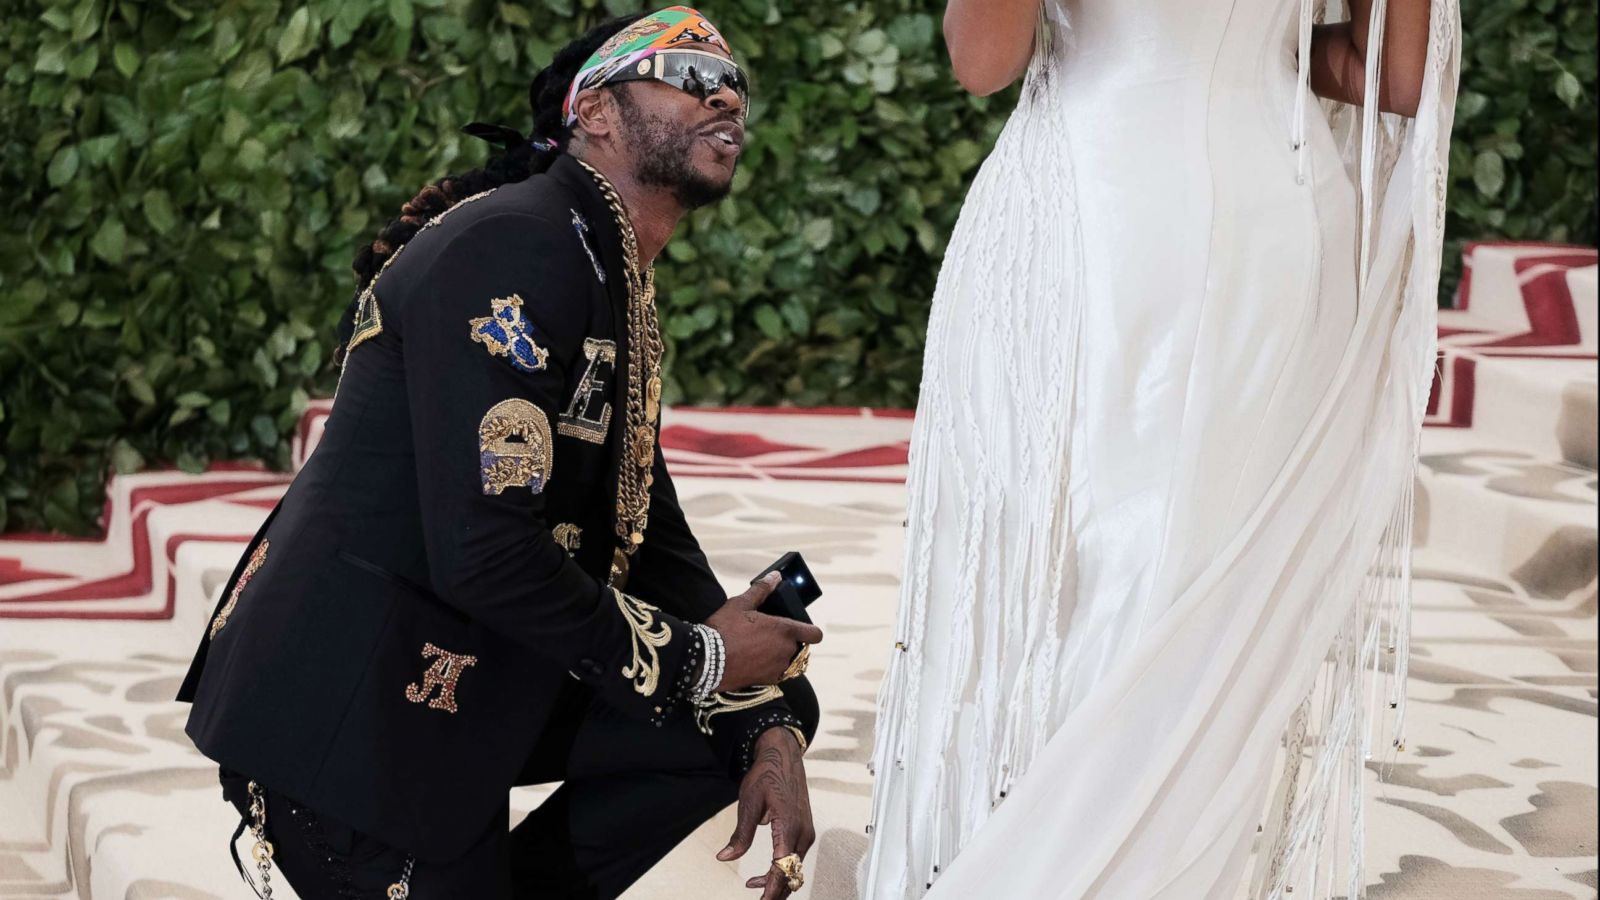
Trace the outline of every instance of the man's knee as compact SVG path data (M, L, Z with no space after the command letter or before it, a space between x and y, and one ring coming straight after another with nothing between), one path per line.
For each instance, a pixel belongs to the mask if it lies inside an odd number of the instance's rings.
M820 722L820 708L816 694L806 677L801 676L784 682L781 686L786 701L794 715L799 719L808 744L814 740Z

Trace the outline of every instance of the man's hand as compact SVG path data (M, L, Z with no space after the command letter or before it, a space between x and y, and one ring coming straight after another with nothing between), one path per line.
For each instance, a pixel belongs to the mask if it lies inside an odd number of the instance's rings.
M814 625L755 612L778 583L780 575L774 571L739 595L731 598L704 623L719 632L727 652L723 677L716 690L720 692L740 689L754 685L780 684L783 674L799 650L799 645L821 643L823 632Z
M727 846L717 854L717 860L730 861L741 857L753 843L757 824L770 824L773 848L772 859L778 860L792 853L804 858L816 840L801 749L795 735L785 727L770 728L758 737L755 750L755 761L740 784L736 828ZM762 889L761 900L781 900L790 896L786 877L773 865L766 874L749 879L745 886Z

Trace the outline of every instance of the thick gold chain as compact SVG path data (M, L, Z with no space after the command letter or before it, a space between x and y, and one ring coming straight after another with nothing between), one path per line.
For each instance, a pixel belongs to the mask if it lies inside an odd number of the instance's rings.
M616 530L624 554L631 556L642 542L648 522L653 465L662 391L660 368L664 350L660 334L655 301L655 274L653 264L641 272L637 237L622 199L606 177L588 164L578 161L593 178L611 210L622 237L628 294L627 321L629 344L627 382L627 404L624 426L622 460L618 474Z

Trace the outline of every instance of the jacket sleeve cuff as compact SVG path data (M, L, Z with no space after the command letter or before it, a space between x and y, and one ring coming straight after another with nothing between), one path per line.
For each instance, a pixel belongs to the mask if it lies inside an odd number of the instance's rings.
M803 753L807 746L802 722L790 709L780 689L772 685L758 685L743 690L714 694L695 709L696 725L708 738L714 750L733 778L740 778L751 767L756 740L770 728L788 727L796 737Z
M687 706L705 651L701 637L690 624L617 589L607 587L604 601L612 603L625 626L623 645L607 667L591 663L582 671L573 671L574 676L598 689L624 711L638 714L660 728L680 709Z

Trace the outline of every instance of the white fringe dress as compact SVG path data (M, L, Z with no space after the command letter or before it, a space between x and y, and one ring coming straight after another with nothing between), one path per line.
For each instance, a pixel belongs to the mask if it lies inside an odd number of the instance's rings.
M1448 144L1459 60L1457 0L1433 0L1429 60L1419 116L1376 115L1372 70L1365 109L1318 102L1295 61L1307 57L1312 22L1345 16L1312 0L1047 0L1023 98L970 191L935 292L912 454L907 550L896 647L879 699L871 844L861 877L866 900L932 898L1200 898L1360 896L1362 762L1397 742L1402 715L1410 514L1418 434L1430 383ZM1376 0L1370 46L1381 47L1385 0Z

